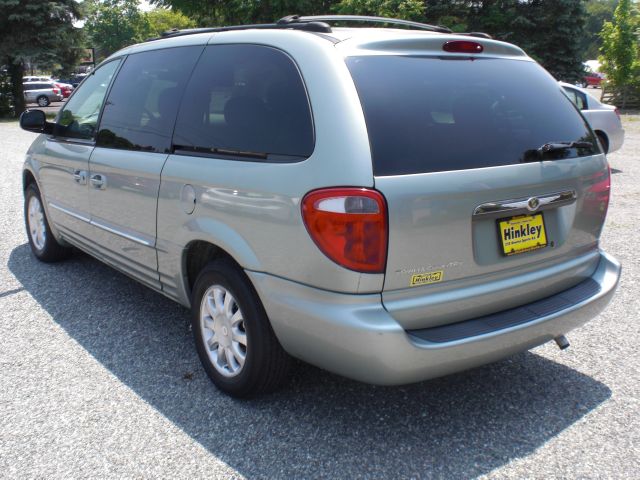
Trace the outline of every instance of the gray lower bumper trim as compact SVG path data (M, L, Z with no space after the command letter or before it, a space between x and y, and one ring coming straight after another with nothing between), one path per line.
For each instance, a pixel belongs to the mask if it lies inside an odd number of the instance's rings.
M586 300L600 292L601 286L592 279L587 279L576 286L552 296L515 308L473 319L436 327L406 331L411 335L420 339L436 343L442 343L494 332L503 329L527 323L541 317L553 314L569 308Z

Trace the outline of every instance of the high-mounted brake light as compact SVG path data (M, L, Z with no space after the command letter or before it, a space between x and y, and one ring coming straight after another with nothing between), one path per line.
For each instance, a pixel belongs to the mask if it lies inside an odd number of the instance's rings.
M328 188L310 192L302 199L302 216L308 232L320 250L331 260L348 269L366 273L383 273L386 264L388 229L387 224L387 209L384 197L378 191L362 188Z
M481 44L476 42L463 40L455 40L453 41L448 41L442 45L443 50L447 52L454 53L463 53L474 54L483 52L484 48Z

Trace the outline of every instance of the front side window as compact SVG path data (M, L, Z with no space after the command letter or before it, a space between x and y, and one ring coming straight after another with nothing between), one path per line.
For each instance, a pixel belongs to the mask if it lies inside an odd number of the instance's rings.
M99 114L110 82L121 60L114 60L100 67L87 77L85 81L67 102L57 118L53 134L61 137L83 139L91 139L95 137Z
M270 47L255 45L216 45L207 47L194 71L184 96L177 122L173 142L176 153L212 155L218 157L244 158L259 161L287 162L298 161L311 155L314 147L314 136L309 102L299 71L291 58L281 51Z
M168 152L171 145L171 137L181 96L198 57L202 51L203 46L189 46L144 52L130 55L124 63L109 94L102 117L96 146L111 148L157 152Z

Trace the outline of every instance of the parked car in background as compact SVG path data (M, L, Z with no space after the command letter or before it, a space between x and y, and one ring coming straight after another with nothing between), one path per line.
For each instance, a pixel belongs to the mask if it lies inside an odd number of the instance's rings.
M24 76L23 79L23 83L26 82L48 82L52 81L50 77L44 76Z
M63 96L60 89L56 87L54 83L50 82L23 82L24 94L26 103L35 103L39 106L44 107L48 106L52 102L58 102L63 100Z
M603 104L583 89L567 83L559 82L565 93L569 98L583 114L601 143L606 154L620 149L624 141L624 131L621 121L619 111L615 106Z
M583 87L587 88L591 86L595 88L600 88L601 84L604 79L604 75L600 73L596 72L588 72L584 77L582 85Z
M68 98L70 96L74 89L73 85L69 83L65 83L60 81L61 80L54 80L54 85L58 88L59 88L64 98Z
M71 77L63 79L59 79L58 81L64 83L69 84L75 89L84 79L87 75L88 74L78 74Z

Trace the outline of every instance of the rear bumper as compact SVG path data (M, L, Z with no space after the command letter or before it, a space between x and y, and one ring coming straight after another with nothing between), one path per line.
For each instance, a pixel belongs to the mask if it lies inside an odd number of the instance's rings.
M247 272L259 293L276 334L284 348L292 355L322 368L363 382L385 385L410 383L440 376L478 366L539 345L582 325L597 315L610 301L617 286L621 270L619 262L602 252L598 267L589 280L591 284L586 294L575 296L562 293L544 300L553 304L557 299L558 309L536 310L541 313L522 323L502 323L492 330L469 329L469 336L439 337L438 341L428 341L429 336L405 331L384 309L379 294L363 295L350 295L320 290L261 273Z
M622 127L617 129L613 129L609 134L609 148L608 153L611 153L621 148L624 142L625 131Z

